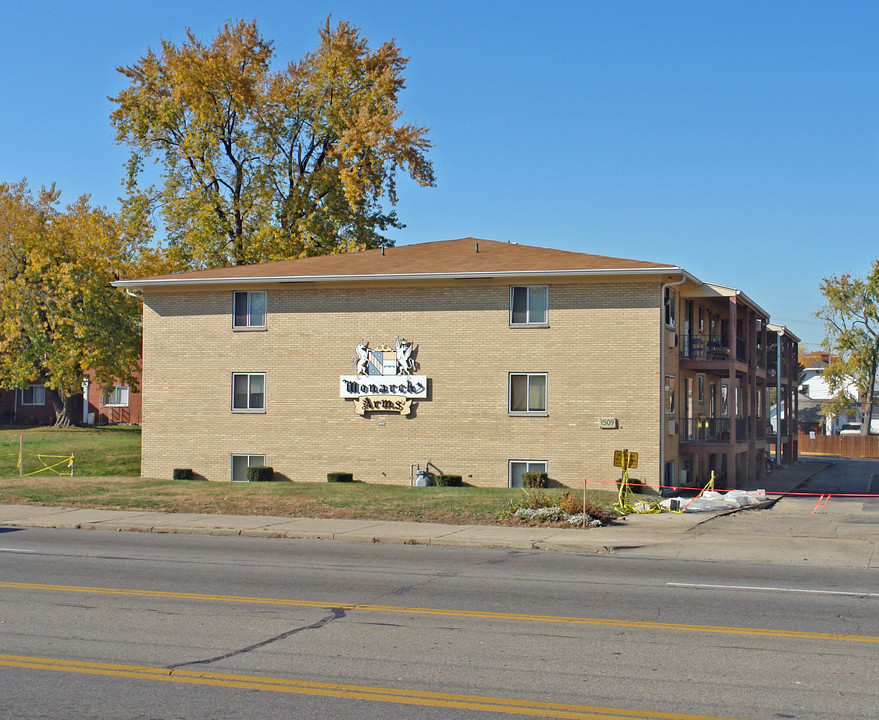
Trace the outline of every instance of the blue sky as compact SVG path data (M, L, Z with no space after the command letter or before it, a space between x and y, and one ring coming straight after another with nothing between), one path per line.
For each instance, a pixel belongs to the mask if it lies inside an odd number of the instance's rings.
M116 66L131 64L163 38L179 43L187 26L208 41L227 18L256 18L265 37L275 40L279 66L316 47L317 29L329 13L360 26L373 45L393 37L410 60L404 101L408 121L430 126L438 187L424 190L402 179L398 212L407 227L392 236L400 244L471 236L680 265L703 280L738 287L815 349L824 332L814 313L821 307L821 277L848 272L864 276L878 255L879 208L879 2L626 1L576 2L336 2L290 0L132 3L71 1L3 4L4 43L0 46L0 182L27 178L33 188L55 182L68 202L87 192L95 203L116 210L126 151L114 142L108 97L124 87Z

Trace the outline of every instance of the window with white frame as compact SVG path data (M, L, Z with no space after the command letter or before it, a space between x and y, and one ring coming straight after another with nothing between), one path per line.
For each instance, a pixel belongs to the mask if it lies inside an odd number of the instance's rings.
M548 286L544 285L534 286L510 286L510 325L543 325L547 324L548 308Z
M267 457L263 454L232 454L231 459L231 481L247 482L247 468L251 466L265 466Z
M45 388L42 384L30 384L29 386L21 390L21 405L40 406L44 406L46 401Z
M103 403L105 407L128 407L129 403L129 390L128 386L121 386L117 385L111 390L106 391L103 398Z
M265 373L233 373L232 378L232 411L265 411Z
M233 327L238 329L245 328L266 328L266 314L267 300L265 291L239 291L234 293Z
M665 288L664 303L664 317L666 326L673 329L676 327L677 294L672 288Z
M674 415L676 410L675 394L676 386L676 377L673 375L665 375L664 395L665 415Z
M547 373L509 373L509 412L513 414L545 414L547 410Z
M509 487L523 487L523 475L527 472L538 472L547 473L547 461L535 461L511 460L509 463L508 477Z

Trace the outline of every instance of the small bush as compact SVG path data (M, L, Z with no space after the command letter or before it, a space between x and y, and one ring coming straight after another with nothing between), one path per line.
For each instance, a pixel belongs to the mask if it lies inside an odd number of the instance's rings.
M629 487L634 494L652 494L652 489L640 480L641 479L629 477L628 480ZM622 478L617 478L616 483L618 489L622 483Z
M544 492L543 488L536 487L534 488L523 488L523 493L518 500L511 501L510 506L515 509L520 507L524 508L537 509L555 506L554 499Z
M331 472L327 474L327 480L329 483L346 482L353 482L353 474L344 472Z
M459 487L462 486L462 475L453 475L439 474L434 477L436 487L437 486Z
M558 499L557 504L562 511L569 515L574 515L583 512L583 505L582 500L577 498L568 491L566 491Z
M172 478L175 480L187 480L192 478L192 470L188 468L175 468L172 472Z
M547 472L526 472L522 474L523 487L530 488L546 488L549 480Z
M249 482L265 482L273 480L274 474L273 468L269 466L263 466L256 465L250 466L246 469L246 477Z
M546 493L544 488L537 488L523 488L521 496L510 501L509 505L500 512L497 517L503 520L517 520L532 523L565 523L572 526L579 526L584 524L589 527L605 524L613 519L613 514L591 501L584 503L568 490L558 497Z

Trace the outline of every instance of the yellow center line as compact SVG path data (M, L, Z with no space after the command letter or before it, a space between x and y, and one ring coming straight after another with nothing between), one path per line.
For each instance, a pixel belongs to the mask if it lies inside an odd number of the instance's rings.
M219 602L241 603L365 611L371 612L411 614L534 622L661 630L683 631L754 636L871 643L879 643L879 636L842 634L728 626L654 622L617 619L593 618L434 608L312 601L292 599L204 594L169 591L9 582L0 581L0 588L65 592Z
M207 672L156 667L80 661L40 657L0 654L0 666L127 678L243 689L291 693L349 699L546 717L569 718L576 720L734 720L711 716L544 702L519 699L455 694L384 687L319 682L276 677Z

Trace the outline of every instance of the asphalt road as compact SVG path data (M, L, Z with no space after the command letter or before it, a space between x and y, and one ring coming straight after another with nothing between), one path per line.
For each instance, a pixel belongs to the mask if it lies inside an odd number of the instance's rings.
M830 464L829 468L815 475L801 487L797 488L800 492L825 493L837 495L879 495L879 460L871 459L859 459L828 457L821 457L820 462Z
M879 699L879 578L864 570L641 559L615 556L489 549L370 545L248 538L28 529L0 533L0 718L501 718L512 717L635 718L770 718L875 720Z

